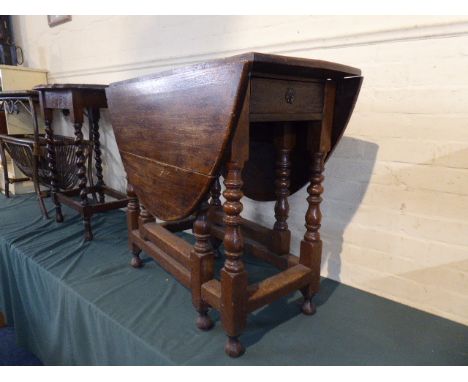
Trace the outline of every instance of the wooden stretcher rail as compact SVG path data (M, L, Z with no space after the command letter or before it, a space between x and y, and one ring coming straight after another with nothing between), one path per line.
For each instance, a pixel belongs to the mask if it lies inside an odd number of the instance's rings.
M311 282L312 278L312 274L311 269L299 264L255 284L249 285L248 290L248 311L251 312L277 299L285 296L305 286Z
M258 258L268 262L274 266L279 269L286 269L297 264L299 260L298 257L291 254L287 255L279 256L273 252L265 246L244 234L244 247L249 253ZM221 240L223 239L225 231L225 227L215 224L211 224L211 235Z
M221 309L221 285L219 281L215 279L213 279L201 285L201 293L202 299L208 303L212 308L219 310Z
M185 287L190 288L191 281L190 271L187 269L180 263L171 256L166 253L162 250L156 245L150 241L147 241L142 238L138 230L131 231L131 237L132 241L138 245L142 249L147 253L151 255L154 259L158 261L158 264L175 277L178 281L182 283Z
M143 230L144 235L155 245L170 256L171 256L179 263L183 265L186 269L190 269L190 254L192 250L192 246L182 238L176 236L166 229L160 224L152 222L144 224L140 227L140 233Z
M299 264L257 283L249 285L247 291L248 295L247 308L248 313L254 311L268 304L277 299L285 296L305 286L311 282L312 278L312 274L311 269ZM202 285L202 298L211 306L216 309L219 309L221 305L221 284L217 279L213 279Z

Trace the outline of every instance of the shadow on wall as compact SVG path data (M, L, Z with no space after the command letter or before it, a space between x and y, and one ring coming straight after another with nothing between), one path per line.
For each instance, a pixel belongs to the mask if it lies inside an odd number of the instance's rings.
M339 170L340 163L336 163L333 155L326 165L322 208L323 218L321 234L324 244L322 263L327 269L327 276L340 281L341 266L340 255L342 249L343 237L345 230L352 220L366 193L375 164L378 148L377 144L350 137L343 137L334 155L340 157L343 152L350 162L354 162L355 166L349 166L345 172Z
M325 175L323 201L321 207L323 215L321 233L323 242L322 267L322 274L332 279L340 281L341 265L341 255L343 244L343 236L346 229L352 220L363 199L369 184L376 159L378 148L377 144L358 139L344 136L341 140L336 150L325 166ZM291 253L299 255L300 242L303 238L305 231L305 214L308 208L306 186L289 197L290 211L288 223L292 236ZM243 202L245 209L243 216L271 228L274 223L274 202L257 203L243 197ZM326 301L338 284L334 283L333 287L324 285L323 292L319 295L320 304ZM333 159L347 157L353 164L351 173L348 168L345 173L338 162Z
M344 233L362 202L368 187L373 171L379 146L374 143L350 137L343 137L335 153L326 164L322 210L323 216L321 234L323 242L322 263L321 273L334 280L341 281L341 255L343 247ZM350 172L338 171L339 161L334 161L335 155L340 158L343 152L350 162L354 162ZM324 303L339 284L334 283L332 288L321 288L327 295L321 294L319 304Z

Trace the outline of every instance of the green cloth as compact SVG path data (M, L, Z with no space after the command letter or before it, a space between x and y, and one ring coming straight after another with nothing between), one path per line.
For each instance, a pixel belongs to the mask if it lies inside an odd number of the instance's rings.
M241 339L247 347L246 355L238 359L231 359L224 354L225 336L216 312L211 313L216 322L215 328L209 332L201 332L195 328L196 313L192 306L190 293L152 260L145 256L145 267L137 270L129 266L130 255L127 246L126 219L122 210L93 216L92 223L95 239L84 243L81 219L70 209L64 208L65 222L60 224L51 219L43 220L34 196L15 196L9 199L0 195L0 310L5 313L8 323L15 326L19 345L29 349L48 365L349 365L468 364L468 327L411 308L326 279L322 281L322 290L317 297L318 309L316 316L308 317L299 313L299 293L281 300L250 315L247 328ZM247 266L255 280L273 272L272 268L247 257ZM49 199L47 205L52 217L53 210Z

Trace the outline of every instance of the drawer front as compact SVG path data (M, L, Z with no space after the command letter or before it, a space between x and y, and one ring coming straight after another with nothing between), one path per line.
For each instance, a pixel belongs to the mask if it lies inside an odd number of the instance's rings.
M259 115L266 114L302 114L321 113L323 108L323 83L293 81L263 78L254 78L251 79L251 90L250 113Z
M63 109L68 109L73 106L72 93L71 91L56 91L52 92L46 90L44 97L44 107L48 108Z

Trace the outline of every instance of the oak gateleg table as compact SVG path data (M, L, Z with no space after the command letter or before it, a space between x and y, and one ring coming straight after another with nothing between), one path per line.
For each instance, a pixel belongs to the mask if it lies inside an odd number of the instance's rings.
M218 310L228 338L225 349L228 356L237 357L243 354L244 348L239 338L246 324L247 314L297 290L303 294L302 312L310 316L316 312L312 299L319 289L322 242L320 237L322 188L324 165L343 134L354 107L362 82L360 69L324 61L255 53L247 54L215 60L111 84L106 91L112 123L118 146L128 177L128 220L129 242L134 267L143 266L139 256L142 249L191 291L193 304L198 313L197 327L205 331L214 325L208 314L210 308ZM304 211L306 232L301 243L299 257L290 254L291 235L287 222L289 212L288 197L309 183ZM243 206L241 200L244 195L256 201L275 201L274 213L275 221L271 228L241 217ZM280 272L258 283L248 284L248 272L243 260L244 250L276 266ZM219 276L214 273L214 247L224 242L225 260ZM191 246L172 232L189 228L193 229L195 244ZM220 199L220 174L224 177L224 205ZM163 221L157 224L155 217Z

